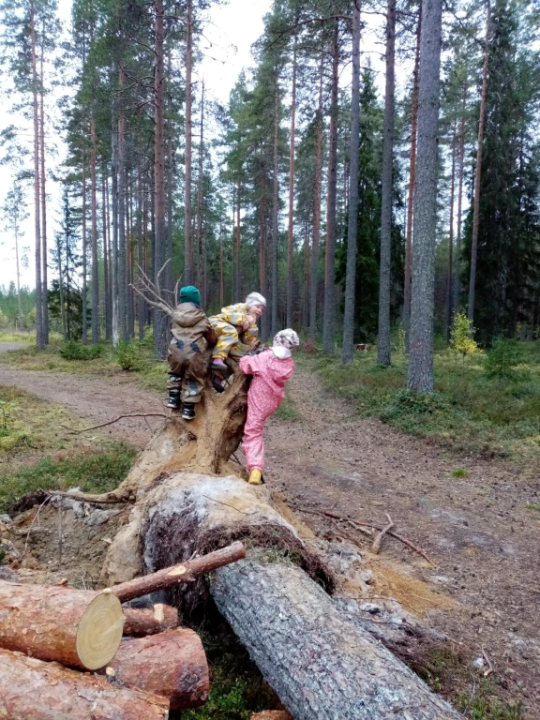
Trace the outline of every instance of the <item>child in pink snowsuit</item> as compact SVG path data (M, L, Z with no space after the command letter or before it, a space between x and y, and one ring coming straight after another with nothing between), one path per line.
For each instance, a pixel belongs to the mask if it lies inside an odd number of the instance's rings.
M273 347L258 354L243 356L239 362L240 369L244 374L253 376L248 394L248 407L247 418L244 430L243 450L247 461L247 465L250 472L249 483L256 485L261 484L264 467L264 444L263 433L265 420L278 409L284 398L284 388L287 381L292 375L295 365L291 355L291 349L299 345L299 340L295 330L287 329L278 333L273 339Z

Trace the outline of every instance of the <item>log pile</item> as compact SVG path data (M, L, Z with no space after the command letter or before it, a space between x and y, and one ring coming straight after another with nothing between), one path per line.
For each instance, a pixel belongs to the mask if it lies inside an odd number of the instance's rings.
M178 627L178 610L159 603L147 609L122 607L122 603L145 595L149 592L184 583L193 583L198 575L245 557L244 547L238 542L228 547L151 575L98 591L79 590L63 586L46 586L0 581L0 716L6 720L58 720L68 718L72 720L160 720L168 717L169 710L193 708L204 704L208 700L209 676L205 652L197 634L190 629Z

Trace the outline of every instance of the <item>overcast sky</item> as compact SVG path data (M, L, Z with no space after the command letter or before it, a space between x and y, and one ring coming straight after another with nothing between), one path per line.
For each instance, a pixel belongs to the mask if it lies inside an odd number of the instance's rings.
M251 46L263 32L263 17L270 10L271 0L229 0L227 5L213 6L209 12L209 20L206 24L200 46L204 54L204 61L196 67L196 79L204 79L208 97L226 104L230 92L242 68L252 66ZM7 285L16 279L15 260L11 237L4 231L4 222L0 220L0 285ZM21 244L30 248L28 269L23 270L22 285L34 286L35 280L33 261L33 198L29 190L27 201L30 216L24 227L25 236ZM12 124L21 130L28 129L23 135L31 140L31 128L26 128L26 122L21 116L10 112L11 101L5 97L0 97L0 130ZM47 188L50 195L48 226L48 236L50 241L57 224L59 209L59 192L50 181ZM3 166L0 170L0 207L3 203L12 181L9 167ZM71 0L59 0L59 14L64 25L70 24ZM63 148L60 143L56 160L48 159L49 167L63 158Z

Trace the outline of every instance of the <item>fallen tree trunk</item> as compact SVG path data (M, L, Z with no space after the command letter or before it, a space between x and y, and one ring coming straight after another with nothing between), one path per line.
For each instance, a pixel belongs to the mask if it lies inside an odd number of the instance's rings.
M93 592L57 586L41 586L5 582L0 582L0 647L25 653L43 660L57 661L64 665L93 670L103 667L111 660L118 648L122 637L124 617L120 601L111 591Z
M123 640L114 658L108 665L105 671L107 675L124 685L167 697L172 709L184 709L197 707L207 703L209 688L209 675L205 652L197 633L183 627L156 635L142 638Z
M141 609L128 607L123 608L125 619L123 634L129 636L145 636L163 632L167 630L173 629L178 626L178 610L170 606L159 603L150 608L145 608Z
M80 720L166 720L170 703L165 698L129 688L116 687L104 678L67 669L56 663L48 663L0 648L0 716L5 720Z
M400 661L359 625L347 618L333 603L331 597L312 578L317 577L331 587L331 580L318 556L300 540L293 526L283 518L273 505L266 487L254 487L235 477L218 477L202 474L179 472L169 475L153 488L139 494L129 522L116 537L109 549L103 571L105 577L112 582L117 574L138 573L143 569L152 572L219 545L241 537L252 546L248 559L216 570L211 575L210 590L217 605L295 720L395 720L402 711L409 720L456 720L460 717ZM137 547L139 553L130 568L125 565L126 547ZM192 584L183 586L183 593L197 592ZM287 560L291 555L309 574Z
M236 542L229 546L203 556L162 570L149 575L139 577L111 587L110 590L122 603L154 592L172 587L180 583L193 582L197 576L223 566L245 558L245 549L241 542Z

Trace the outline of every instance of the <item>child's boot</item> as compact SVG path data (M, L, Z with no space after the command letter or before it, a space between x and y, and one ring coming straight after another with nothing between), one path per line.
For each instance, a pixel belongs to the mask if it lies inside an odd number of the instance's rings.
M251 470L248 482L252 485L258 485L262 484L262 474L261 470L257 469L252 469L254 470Z
M167 407L176 410L180 408L180 388L169 388L169 394L168 398Z
M217 370L225 373L229 371L228 370L227 366L221 357L213 357L211 363L211 367L213 370Z
M195 419L196 415L195 411L195 407L193 403L188 403L184 402L182 409L182 419L189 421Z

